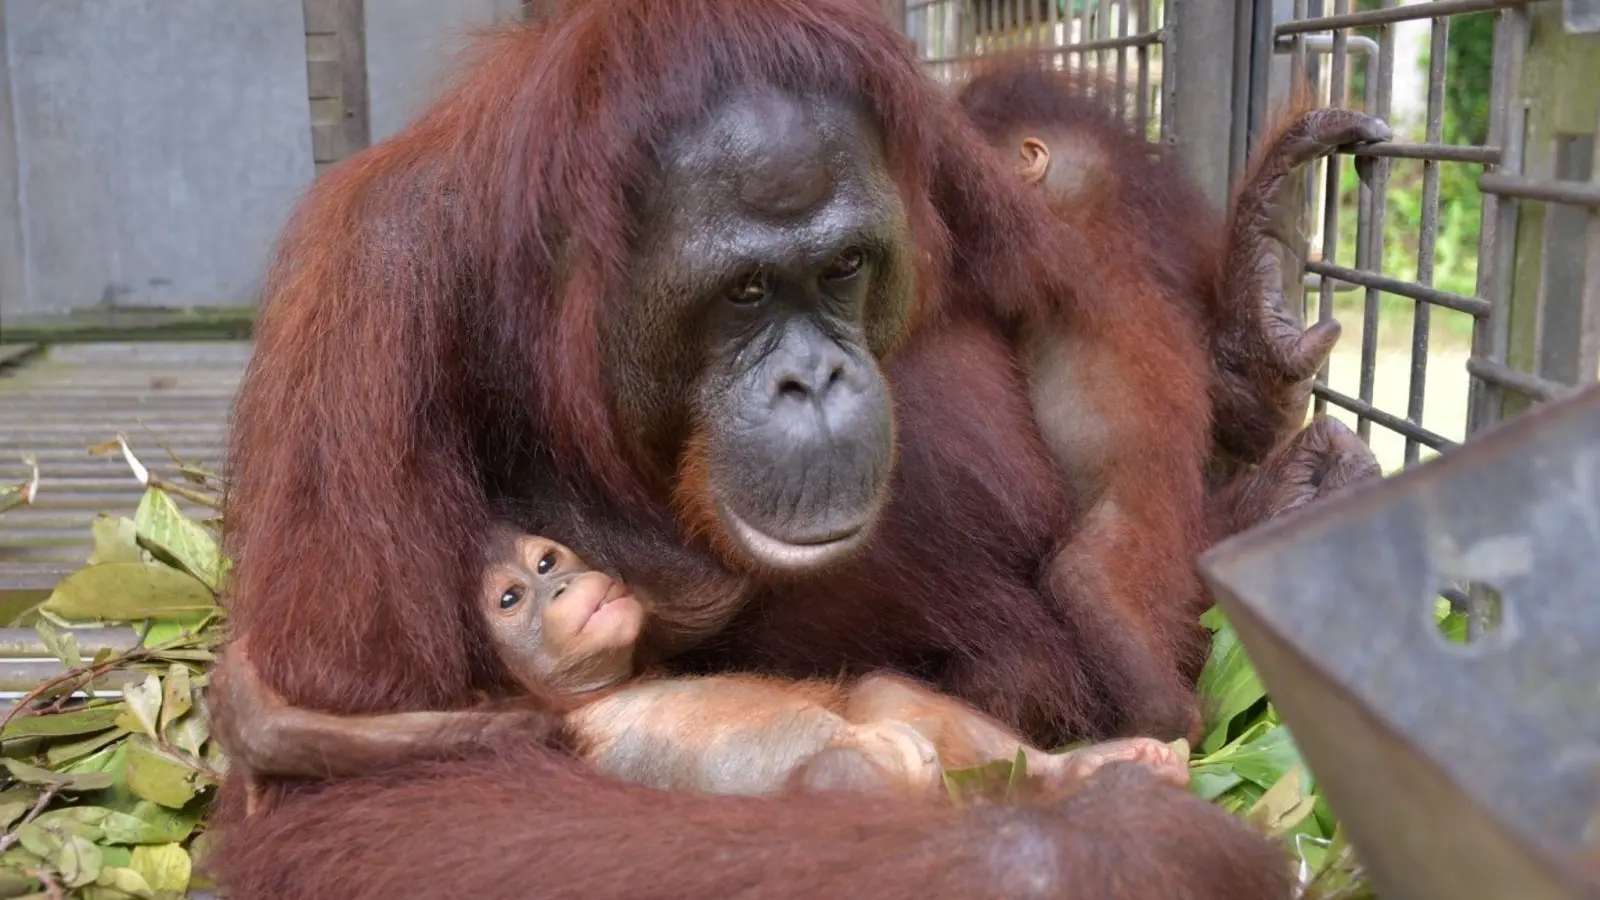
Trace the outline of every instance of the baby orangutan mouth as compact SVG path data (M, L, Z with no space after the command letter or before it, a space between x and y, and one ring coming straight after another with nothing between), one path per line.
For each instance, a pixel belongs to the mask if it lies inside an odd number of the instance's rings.
M631 593L622 582L607 578L609 584L604 591L592 605L588 607L588 613L579 629L581 635L599 620L601 628L607 623L617 621L613 615L632 616L638 605ZM622 605L628 609L612 610L611 605L618 601L627 601Z

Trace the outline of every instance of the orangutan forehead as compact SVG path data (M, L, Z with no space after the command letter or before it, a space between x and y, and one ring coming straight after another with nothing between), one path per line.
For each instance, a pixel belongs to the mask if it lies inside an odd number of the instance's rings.
M672 263L670 267L691 266L703 275L752 263L802 259L836 254L848 244L878 246L903 227L905 213L885 159L884 144L875 121L858 104L818 95L795 95L767 87L731 93L712 106L704 118L673 135L657 152L653 184L639 195L636 210L642 224L642 250Z

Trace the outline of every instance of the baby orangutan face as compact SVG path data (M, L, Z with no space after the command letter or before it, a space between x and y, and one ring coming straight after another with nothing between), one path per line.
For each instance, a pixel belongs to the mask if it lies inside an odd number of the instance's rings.
M519 681L543 683L563 693L581 693L609 687L633 675L633 653L644 622L644 610L624 583L591 568L566 546L540 537L520 535L512 539L509 559L491 565L486 573L481 601L497 648L504 662Z

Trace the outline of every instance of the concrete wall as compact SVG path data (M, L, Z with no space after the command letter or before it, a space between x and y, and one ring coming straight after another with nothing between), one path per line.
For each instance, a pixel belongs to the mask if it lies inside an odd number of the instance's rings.
M400 130L435 97L462 50L469 46L471 30L521 17L519 0L365 0L365 29L371 137L375 143Z
M308 80L309 45L331 39L309 27L303 0L0 0L0 319L101 306L183 307L252 304L272 244L294 203L315 177L312 114L322 100ZM361 22L367 94L347 104L353 115L368 115L372 142L394 134L432 99L472 29L519 18L520 0L365 0Z
M15 152L25 288L18 297L9 285L3 298L6 312L57 312L86 305L169 306L250 303L270 246L294 200L313 178L308 117L304 20L299 0L10 0L3 5L12 110L5 127Z

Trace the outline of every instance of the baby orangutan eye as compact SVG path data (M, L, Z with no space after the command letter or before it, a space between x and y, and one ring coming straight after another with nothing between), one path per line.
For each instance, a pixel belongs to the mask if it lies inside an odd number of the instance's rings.
M554 550L548 552L541 558L537 564L537 573L544 576L554 569L557 563L557 556Z
M499 606L501 610L509 610L516 606L523 598L522 587L513 587L505 590L499 598Z

